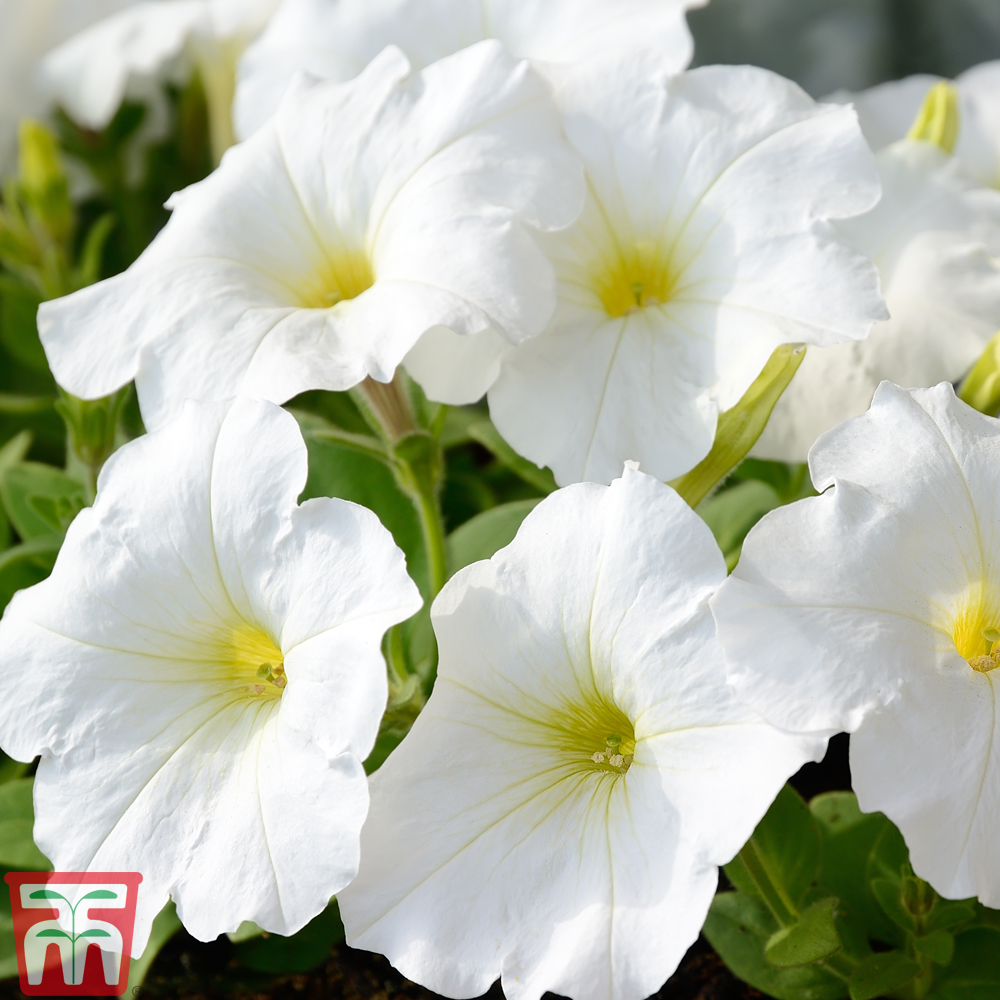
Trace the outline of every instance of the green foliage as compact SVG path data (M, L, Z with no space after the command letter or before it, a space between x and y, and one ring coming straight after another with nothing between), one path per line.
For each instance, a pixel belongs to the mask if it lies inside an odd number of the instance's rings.
M0 498L10 522L22 540L26 541L51 535L62 536L69 524L86 503L85 489L81 482L61 471L45 464L30 462L17 462L0 471Z
M454 573L471 563L488 558L512 541L524 519L541 500L529 499L507 503L490 509L472 518L453 532L447 539L448 561L450 572Z
M842 944L835 922L835 918L839 902L836 897L826 897L815 902L804 909L794 924L781 928L770 937L765 947L764 956L770 964L779 968L788 968L809 965L831 956L841 948Z
M739 977L779 1000L808 1000L816 998L867 1000L885 996L908 1000L961 1000L1000 995L1000 962L996 958L1000 937L1000 915L969 900L944 900L913 873L904 841L896 828L881 814L861 814L853 793L841 792L818 796L808 805L786 785L738 857L724 869L736 891L720 893L714 901L703 931L726 963Z
M306 972L325 961L332 946L344 939L344 931L335 899L328 907L296 934L286 937L280 935L260 933L235 942L236 959L246 968L261 972L273 973Z
M7 866L7 870L34 870L43 871L52 870L49 862L36 846L32 837L34 817L32 799L33 778L17 778L0 785L0 864Z
M898 991L916 978L921 970L919 964L897 950L888 952L870 955L859 963L852 973L849 980L849 989L851 1000L872 1000Z
M541 468L517 454L502 437L490 421L486 420L470 424L467 429L469 436L488 450L504 465L522 479L545 495L554 491L557 485L550 470L546 468Z
M778 968L765 959L765 945L781 927L765 905L753 897L740 892L725 892L716 896L702 931L730 969L739 977L764 993L779 1000L841 1000L848 995L844 982L819 965L790 968Z

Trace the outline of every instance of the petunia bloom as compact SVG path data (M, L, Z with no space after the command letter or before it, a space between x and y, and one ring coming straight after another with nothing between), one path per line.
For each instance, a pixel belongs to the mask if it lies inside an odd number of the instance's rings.
M478 997L499 976L508 1000L535 1000L548 990L580 1000L628 1000L649 996L671 974L700 929L717 885L717 868L739 850L789 774L824 750L825 738L788 736L738 703L728 688L707 601L726 575L725 563L707 526L668 486L630 468L609 487L580 483L554 493L533 510L509 547L455 575L431 608L441 656L435 689L411 731L371 780L372 806L362 836L362 860L358 878L337 897L351 946L382 952L405 976L449 997Z
M884 812L904 833L914 870L946 898L977 896L986 906L1000 907L1000 714L997 710L1000 640L1000 421L980 414L956 399L951 384L908 391L883 382L869 412L824 434L810 452L810 472L820 496L772 511L749 533L737 568L712 601L732 685L739 696L775 724L797 731L850 731L851 779L863 810Z
M850 109L817 104L794 84L764 70L747 67L708 67L669 77L656 59L634 59L564 78L556 91L568 137L585 162L589 193L581 219L565 230L543 235L541 243L557 271L558 308L544 333L512 349L495 336L459 340L437 330L412 351L405 365L433 400L469 403L488 389L491 417L507 441L526 458L552 469L560 485L583 480L610 482L624 460L635 459L657 478L669 479L691 470L712 448L719 412L736 405L780 343L826 344L863 338L885 312L872 263L834 234L830 221L869 210L880 194L873 160Z
M1000 61L981 63L959 75L955 81L960 99L960 131L955 154L964 169L983 186L1000 187ZM859 93L839 91L831 95L830 100L845 104L850 103L856 108L863 131L873 148L878 151L906 136L929 90L940 79L926 74L918 74L901 80L884 83Z
M819 434L866 410L882 379L910 387L931 386L943 380L955 382L965 374L1000 327L1000 192L983 188L965 174L959 162L932 143L904 139L877 154L883 192L882 200L869 214L838 224L839 232L876 261L891 319L876 325L866 340L810 349L779 402L753 452L754 456L802 463Z
M671 71L683 70L690 61L694 45L684 17L687 9L704 5L705 0L453 0L287 0L260 37L241 58L234 110L237 133L245 139L274 113L290 81L302 70L336 81L350 80L388 44L399 46L418 69L483 39L498 38L513 55L534 60L541 66L550 63L586 63L611 57L627 58L638 49L652 49Z
M362 762L373 746L387 697L386 669L379 647L385 629L415 613L421 602L392 538L370 511L341 500L317 499L295 506L306 479L306 448L293 418L272 404L241 399L233 405L190 403L177 422L121 448L100 473L96 503L72 522L50 579L15 595L0 622L0 665L19 676L0 704L0 746L17 760L41 757L35 780L35 840L59 871L137 871L143 875L133 954L143 952L152 919L171 896L188 931L207 941L249 919L278 934L295 933L355 875L368 794Z
M17 123L21 118L41 116L52 102L39 77L39 62L48 51L94 22L127 6L135 0L4 0L0 5L0 175L6 175L14 159Z
M281 0L141 0L80 32L49 53L39 68L45 85L78 123L94 130L106 127L127 95L149 96L150 86L165 78L182 77L198 67L208 100L212 145L217 160L233 141L232 104L238 58L264 26Z
M41 307L38 326L56 379L69 391L86 398L101 397L135 377L146 426L161 424L188 398L223 398L242 393L282 402L307 389L345 390L367 377L387 382L406 353L427 330L442 326L463 335L491 331L514 342L541 331L554 309L554 275L529 230L572 222L582 202L582 169L562 136L548 87L524 62L514 62L496 42L484 42L412 75L403 53L388 48L356 80L343 84L301 79L270 124L228 154L217 172L172 198L173 218L127 272Z

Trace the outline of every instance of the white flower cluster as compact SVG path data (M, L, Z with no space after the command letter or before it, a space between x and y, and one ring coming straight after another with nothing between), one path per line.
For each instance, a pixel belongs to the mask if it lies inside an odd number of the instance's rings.
M873 95L852 106L812 101L796 84L754 67L685 68L691 55L684 0L143 0L55 50L44 71L66 107L82 124L106 124L135 78L175 71L184 49L228 76L238 135L211 176L171 200L172 219L127 272L42 305L40 337L59 384L83 399L99 399L134 380L148 434L122 447L104 467L93 504L70 525L51 578L15 596L0 622L0 662L11 684L0 704L0 744L14 758L40 759L35 783L36 841L60 871L134 870L144 874L134 953L146 947L152 919L169 898L190 933L205 941L251 920L269 932L295 933L325 907L335 893L351 945L385 954L408 977L452 998L482 994L498 976L509 1000L538 1000L548 990L577 1000L638 1000L659 988L696 938L717 886L717 867L735 856L782 786L831 736L852 732L853 777L863 809L882 810L900 825L917 873L946 896L973 896L1000 907L1000 717L993 683L1000 637L999 423L957 401L950 386L904 390L962 376L1000 326L1000 194L982 156L1000 147L1000 102L961 82L962 140L906 134L923 101ZM507 548L456 573L434 600L430 615L440 652L435 689L410 732L369 781L362 766L377 737L387 698L385 631L423 604L401 552L371 511L333 499L298 501L307 473L306 443L282 403L307 390L391 383L401 365L432 400L448 405L488 398L492 421L523 457L550 467L561 488L538 505ZM706 525L665 481L688 474L711 453L721 421L782 344L809 346L758 447L759 454L800 461L807 452L818 497L774 511L750 535L733 575Z

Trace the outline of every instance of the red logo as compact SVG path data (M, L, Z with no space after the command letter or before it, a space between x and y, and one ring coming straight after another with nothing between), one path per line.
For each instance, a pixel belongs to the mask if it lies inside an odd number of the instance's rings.
M26 996L121 996L126 990L140 873L10 873L4 875L10 892L20 986Z

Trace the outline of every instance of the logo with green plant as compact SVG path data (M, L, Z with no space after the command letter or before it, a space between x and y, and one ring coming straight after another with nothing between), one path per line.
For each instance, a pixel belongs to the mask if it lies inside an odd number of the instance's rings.
M137 891L141 876L136 873L110 873L94 874L60 873L45 875L35 873L9 873L5 878L9 885L22 992L28 995L122 995L128 980L128 961L135 915ZM88 955L91 946L96 946L97 956Z

